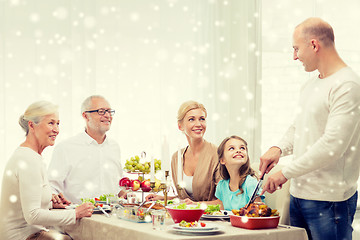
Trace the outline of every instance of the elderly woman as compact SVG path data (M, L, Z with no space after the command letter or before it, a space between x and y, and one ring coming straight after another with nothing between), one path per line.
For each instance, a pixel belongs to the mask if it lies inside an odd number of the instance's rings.
M206 130L206 122L207 112L203 104L193 101L187 101L182 104L178 111L178 129L183 132L187 139L189 145L181 150L181 159L178 159L178 152L175 152L172 157L171 165L171 169L173 181L178 190L178 197L185 200L188 203L204 201L209 204L219 204L222 202L215 197L216 185L219 181L221 179L219 171L219 164L217 152L217 147L203 138ZM162 199L162 196L150 195L146 198L149 200ZM178 169L179 164L182 168ZM181 164L177 163L181 160Z
M26 133L26 139L15 151L6 165L2 183L1 201L0 210L1 221L0 226L2 228L0 233L1 239L21 240L40 239L72 239L66 235L53 230L48 231L45 227L50 226L75 224L76 219L92 216L94 206L90 203L86 203L81 205L75 209L69 210L65 210L51 211L52 208L62 208L70 202L63 198L58 202L59 198L52 196L51 189L46 174L45 166L41 154L46 147L54 145L57 136L59 132L59 121L57 107L50 102L40 101L30 105L23 115L19 118L19 123Z

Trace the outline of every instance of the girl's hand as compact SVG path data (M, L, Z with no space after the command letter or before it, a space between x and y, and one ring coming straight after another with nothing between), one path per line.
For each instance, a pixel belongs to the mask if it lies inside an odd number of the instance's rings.
M95 207L92 203L88 202L81 204L80 206L76 207L75 211L76 213L76 219L80 219L84 217L91 217L93 212L94 207Z

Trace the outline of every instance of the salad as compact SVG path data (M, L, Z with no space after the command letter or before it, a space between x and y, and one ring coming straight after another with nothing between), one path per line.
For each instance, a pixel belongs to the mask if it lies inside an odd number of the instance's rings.
M185 203L181 203L183 204L180 204L176 206L172 207L175 209L200 209L200 203L199 203L195 206L189 206Z
M82 203L90 202L96 207L101 206L99 207L103 207L103 203L100 202L106 202L108 196L109 197L114 197L114 195L112 194L104 194L102 195L98 198L97 197L93 198L81 198Z
M208 205L204 213L204 214L209 215L225 215L221 212L220 207L220 205L219 204L217 205Z
M194 222L187 222L184 220L182 220L179 224L180 227L205 227L206 225L206 224L202 222L200 223L196 221Z

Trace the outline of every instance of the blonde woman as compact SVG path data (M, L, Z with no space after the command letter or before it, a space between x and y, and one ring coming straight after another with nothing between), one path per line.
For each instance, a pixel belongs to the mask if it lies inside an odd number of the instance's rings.
M175 186L181 186L181 188L177 188L178 197L185 200L187 203L200 202L206 202L209 204L218 204L222 202L215 197L216 184L220 181L219 165L217 153L217 147L203 138L206 131L206 122L207 112L203 104L201 104L195 101L187 101L180 106L177 117L179 130L183 132L188 142L188 146L180 150L180 159L178 159L178 152L175 152L172 157L171 166L172 177ZM163 196L149 195L146 200L151 200L162 199ZM179 165L183 167L178 169ZM181 161L180 165L177 161Z
M57 136L59 132L59 120L57 106L47 101L41 101L31 104L20 118L19 123L26 134L26 139L15 151L7 163L3 177L2 186L0 212L1 219L0 228L0 235L1 239L21 240L39 239L72 239L66 235L53 230L48 231L47 226L64 225L75 224L76 220L85 217L91 217L94 206L88 202L72 210L67 210L49 211L53 208L63 208L65 204L70 204L67 200L63 198L58 202L60 196L52 196L51 189L46 174L45 166L41 154L46 147L54 145Z

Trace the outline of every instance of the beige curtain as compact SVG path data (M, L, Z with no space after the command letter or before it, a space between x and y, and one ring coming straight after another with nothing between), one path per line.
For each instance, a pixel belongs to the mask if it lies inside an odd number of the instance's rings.
M216 144L229 134L237 134L248 140L251 156L258 155L260 127L259 103L261 99L260 76L260 17L258 0L229 0L225 1L205 0L72 0L58 1L36 0L2 0L0 4L0 112L0 169L2 173L4 165L16 147L25 137L17 123L18 117L31 102L44 99L59 103L61 127L57 142L73 135L82 130L83 124L80 113L81 101L91 94L102 94L109 100L116 112L109 134L119 142L122 150L122 161L145 150L151 151L155 158L161 158L161 142L164 136L168 138L170 153L176 151L178 146L186 144L185 137L177 130L176 117L177 109L182 102L191 99L204 103L209 113L206 139ZM45 159L50 160L52 148L48 148L44 153Z

